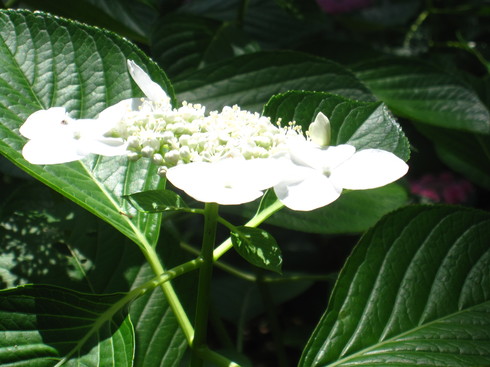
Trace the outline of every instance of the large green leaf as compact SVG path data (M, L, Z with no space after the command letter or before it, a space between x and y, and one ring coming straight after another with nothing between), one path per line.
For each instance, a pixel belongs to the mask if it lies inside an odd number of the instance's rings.
M254 111L261 111L263 106L272 95L295 89L300 90L307 90L326 91L361 100L374 100L371 95L363 84L359 82L353 74L338 64L328 60L300 53L282 51L284 52L259 52L234 58L230 60L217 63L181 77L175 79L174 84L179 99L205 105L208 111L222 108L223 106L237 104L242 108Z
M114 302L120 299L122 295L94 295L80 293L52 286L27 285L12 289L0 291L0 364L5 365L54 366L56 362L64 358L68 359L64 366L132 366L134 351L134 335L133 328L128 316L121 310L112 315L106 312ZM86 342L80 343L86 337Z
M30 113L53 106L64 106L73 117L95 117L101 110L123 99L141 94L126 71L126 58L131 58L148 70L154 79L172 93L165 75L133 45L114 34L40 13L5 11L0 14L0 152L24 170L108 222L138 244L155 244L159 234L160 216L138 213L123 199L122 195L162 187L163 183L156 173L156 168L147 159L129 163L125 157L110 158L91 155L84 160L66 164L42 166L32 165L22 159L21 150L25 140L17 133L18 128Z
M196 70L212 63L249 53L258 51L258 45L232 23L221 23L212 19L184 14L172 14L161 19L153 29L151 36L151 50L154 58L170 77Z
M153 57L166 72L170 77L175 76L185 72L197 69L203 58L205 52L220 26L218 21L202 17L187 15L173 14L166 17L162 18L154 28L151 34L151 49Z
M275 96L270 100L264 108L264 114L270 117L274 122L281 118L283 122L295 121L302 127L303 131L307 131L310 124L319 112L323 112L330 120L332 132L332 137L330 145L349 144L354 146L358 149L376 148L392 152L406 161L410 156L409 143L399 125L387 109L384 104L377 102L368 103L351 100L328 93L316 92L294 91Z
M416 206L405 208L387 216L362 238L342 270L331 297L328 308L310 339L299 366L351 366L355 365L418 366L481 366L490 364L490 249L490 214L476 210L447 206Z
M490 134L490 113L487 107L480 100L476 92L458 79L443 71L429 64L413 58L386 58L372 59L354 66L355 73L360 80L365 83L378 98L384 102L397 114L416 121L443 127L478 133Z

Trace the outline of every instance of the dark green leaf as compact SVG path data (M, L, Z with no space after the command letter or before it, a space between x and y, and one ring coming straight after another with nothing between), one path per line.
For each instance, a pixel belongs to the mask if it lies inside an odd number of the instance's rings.
M180 100L184 100L205 105L208 111L220 109L224 106L238 104L241 108L254 111L261 111L263 106L272 95L294 89L324 91L330 92L356 99L372 101L373 98L364 85L358 81L352 73L332 61L295 52L259 52L242 56L210 66L176 79L174 85Z
M66 6L66 4L57 0L23 0L22 2L29 4L32 9L41 10L54 14L111 30L121 35L140 42L148 43L151 25L156 19L156 12L149 6L140 2L129 0L79 0L70 2L70 6Z
M0 257L0 280L5 287L11 287L28 282L43 283L67 287L80 291L96 293L108 293L124 291L134 288L151 279L154 275L137 247L115 229L73 203L61 198L52 191L36 182L30 185L22 187L10 197L3 207L0 225L0 247L3 251ZM155 291L132 302L129 310L136 332L136 340L134 365L147 367L158 366L162 363L166 366L177 366L188 345L176 319L171 311L166 299L159 288ZM166 235L159 237L159 250L178 246ZM175 257L175 250L159 254L169 263L179 262ZM141 317L142 312L147 316Z
M236 228L231 234L231 240L236 251L249 262L255 266L280 273L282 262L281 252L274 238L269 233L262 229L250 227L241 226Z
M137 210L148 213L157 213L165 211L178 210L178 209L188 207L180 196L171 190L149 190L124 196Z
M8 365L52 366L63 358L70 357L65 366L132 366L134 346L134 331L129 318L121 309L113 316L105 312L123 295L95 295L79 293L52 286L27 285L12 289L0 291L0 364ZM79 342L86 336L92 334L83 345ZM93 334L91 328L95 329Z
M344 233L356 233L365 231L371 227L384 215L406 204L408 199L406 190L398 184L391 184L384 187L368 190L345 191L340 198L329 205L310 212L302 212L290 210L285 208L273 215L267 222L282 227L305 232L337 234Z
M260 51L260 47L257 42L248 37L244 32L233 23L224 23L217 31L207 49L199 66L201 68L220 61L243 55Z
M123 99L143 95L131 80L126 68L126 58L131 58L149 71L155 81L171 92L171 88L165 75L133 45L113 34L43 14L15 11L1 11L0 16L0 105L0 152L30 174L108 222L139 245L155 243L159 235L160 217L137 212L120 196L136 192L160 188L165 185L148 159L130 163L125 157L112 158L92 155L81 161L66 164L43 166L32 165L23 160L21 150L25 140L17 132L20 125L33 112L53 106L64 106L74 118L96 116L101 110Z
M326 18L320 18L318 22L313 21L313 17L306 19L299 19L281 7L278 1L274 0L249 0L246 5L246 10L243 15L243 21L243 30L252 38L258 41L261 46L270 49L279 49L292 48L296 45L300 45L305 38L323 28ZM185 3L181 9L182 12L195 14L200 16L204 16L226 22L237 21L237 12L243 5L240 0L208 0L206 1L190 1ZM319 13L315 12L315 16Z
M449 206L415 206L405 208L387 216L363 237L348 260L340 275L331 297L328 308L310 339L301 359L300 366L350 366L354 365L419 366L439 365L444 366L481 366L490 364L490 260L490 215L485 212Z
M310 124L319 112L323 112L330 120L332 132L332 139L330 145L349 144L354 146L358 149L376 148L392 152L406 161L410 155L409 144L399 125L383 104L378 102L367 103L355 101L327 93L317 92L292 91L287 93L272 97L264 108L264 114L270 117L274 122L280 118L284 122L295 121L302 127L303 131L307 131Z
M406 117L412 120L443 127L471 132L490 134L490 112L478 97L476 92L458 79L443 71L431 65L415 59L407 58L390 58L372 59L355 66L354 70L357 77L369 87L373 93L398 115Z
M490 137L486 135L463 132L435 127L423 124L418 124L417 129L435 144L436 151L440 159L455 171L465 176L476 184L488 189L490 189Z
M197 69L203 58L203 56L220 26L220 22L210 19L196 16L179 14L172 14L161 19L155 27L151 35L151 50L154 58L170 77L174 76Z

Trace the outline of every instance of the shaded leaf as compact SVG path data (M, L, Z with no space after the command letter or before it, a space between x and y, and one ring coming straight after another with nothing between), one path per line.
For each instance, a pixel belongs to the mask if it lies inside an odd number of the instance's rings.
M258 41L262 47L270 49L276 49L293 48L296 44L300 45L305 38L323 28L326 20L325 18L319 18L319 21L312 21L315 19L312 15L308 20L296 17L281 7L279 2L275 0L252 0L248 1L246 10L243 15L243 29L252 38ZM236 21L237 17L237 10L244 5L238 0L229 0L225 1L217 0L208 0L206 1L191 1L187 2L182 6L181 11L211 18L226 22Z
M94 295L79 293L52 286L27 285L12 289L0 291L0 361L2 365L13 364L19 365L52 366L63 358L69 358L65 366L132 366L134 350L134 335L133 328L128 316L123 311L119 311L113 316L104 313L123 295ZM90 334L92 334L82 346L79 342ZM95 333L90 332L94 326Z
M104 28L116 32L121 35L140 42L148 43L151 25L156 19L156 13L149 5L142 2L127 0L80 0L71 2L69 6L62 2L55 0L23 0L23 3L29 4L33 9L46 11L54 14Z
M183 73L197 69L203 58L203 56L220 26L220 22L207 18L183 14L172 14L161 19L152 31L151 38L151 51L154 58L169 76L176 76Z
M334 288L327 310L310 339L301 359L300 366L396 365L401 366L441 365L446 366L473 366L490 364L490 259L490 216L485 212L449 206L416 206L405 208L385 217L371 230L364 235L345 265Z
M337 234L348 233L360 233L370 228L384 215L406 204L408 199L407 191L401 186L397 184L390 184L383 187L369 190L345 191L337 200L330 204L321 208L308 212L303 212L295 211L285 208L274 214L267 222L285 228L304 232Z
M480 100L476 92L458 79L443 71L429 64L416 59L386 57L367 61L353 67L357 77L370 88L374 95L385 103L398 115L417 121L442 127L486 134L490 134L490 113L487 107Z
M214 64L174 80L174 86L180 100L184 100L205 105L208 111L220 109L224 106L238 104L241 108L254 111L261 111L263 106L272 95L288 91L292 89L326 91L361 100L372 100L373 98L364 85L358 81L352 73L338 64L328 60L295 52L259 52L234 58L230 60Z
M418 124L417 129L430 140L434 143L437 155L448 166L455 171L463 175L476 184L483 187L490 189L490 137L486 135L462 132L453 130L440 128L423 124Z

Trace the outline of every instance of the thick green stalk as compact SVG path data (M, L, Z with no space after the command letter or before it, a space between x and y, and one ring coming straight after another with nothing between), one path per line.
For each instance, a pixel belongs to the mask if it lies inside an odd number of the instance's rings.
M194 330L190 321L171 283L167 281L161 284L160 286L165 295L167 300L177 319L184 333L189 345L192 345L194 338ZM152 247L145 247L146 251L145 256L153 271L157 276L166 273L155 251Z
M202 245L200 257L202 261L199 273L199 280L196 306L195 325L195 333L192 347L194 351L192 355L191 362L191 367L198 367L203 365L203 361L196 351L206 348L207 329L210 297L211 280L213 267L213 253L215 242L218 217L218 204L214 203L206 203L204 211L205 218L204 225L204 229Z

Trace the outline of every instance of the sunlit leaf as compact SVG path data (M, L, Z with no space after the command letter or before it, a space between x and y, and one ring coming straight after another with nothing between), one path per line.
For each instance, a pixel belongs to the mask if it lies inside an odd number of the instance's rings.
M457 207L443 206L428 207L416 206L405 208L387 216L363 237L349 258L342 271L330 299L327 310L310 339L301 359L300 366L328 366L379 365L415 366L427 365L454 366L482 366L490 364L490 264L490 216L485 212Z

